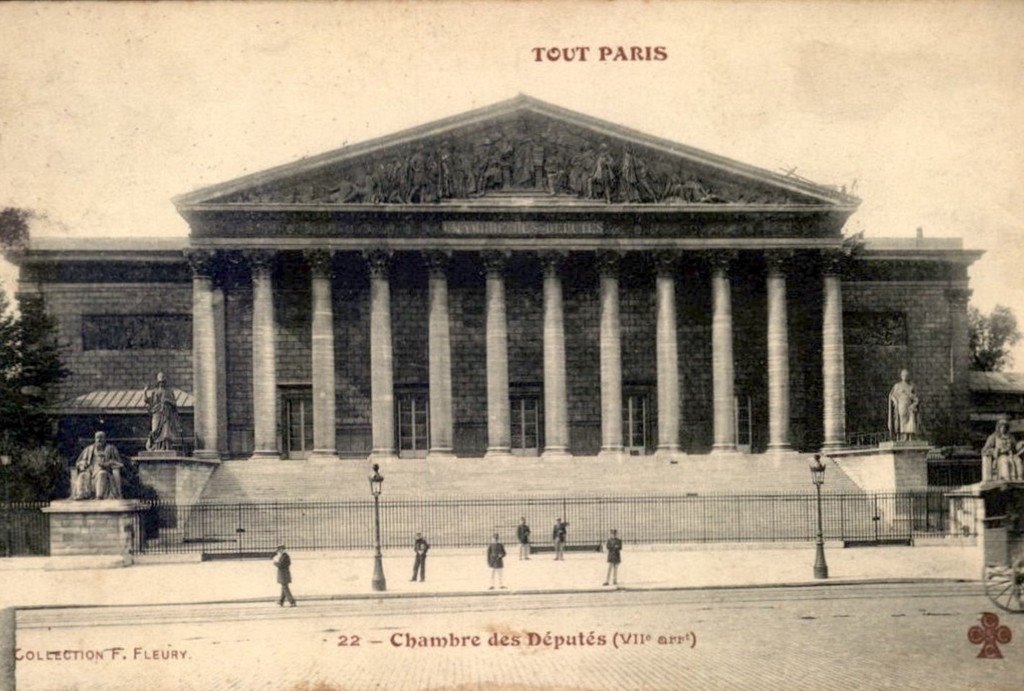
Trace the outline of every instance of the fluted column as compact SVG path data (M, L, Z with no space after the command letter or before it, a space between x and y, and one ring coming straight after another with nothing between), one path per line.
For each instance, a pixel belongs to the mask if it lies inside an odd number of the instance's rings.
M275 256L272 251L250 251L245 254L251 268L253 297L252 334L254 444L253 457L280 458L280 451L278 441L278 421L276 359L276 329L274 311L272 269Z
M543 327L545 447L542 456L548 458L568 457L569 440L563 304L562 282L558 272L561 255L547 254L542 256L544 267L543 289L544 317Z
M736 451L733 336L731 293L729 266L732 256L726 253L712 255L712 288L713 310L712 333L713 401L713 441L712 453Z
M313 415L313 448L311 456L333 458L337 457L336 440L336 386L333 307L332 302L333 253L327 250L311 250L304 253L311 270L311 296L312 310L311 333L311 372Z
M199 458L218 458L220 446L218 416L216 350L216 329L214 299L213 274L215 254L211 251L203 250L187 250L186 255L193 272L192 286L193 344L192 352L194 413L193 418L195 440L193 455Z
M482 257L486 272L486 366L488 429L488 446L485 456L502 456L510 454L511 442L509 387L508 338L504 270L506 257L501 253L485 253Z
M371 459L388 459L396 457L394 394L393 387L393 354L391 322L389 272L390 255L382 251L374 251L366 254L370 270L370 326L372 442Z
M787 294L785 266L788 256L780 253L767 254L768 269L766 282L767 298L767 338L769 441L767 450L776 452L790 449L789 431L790 415L789 344L788 339Z
M677 269L677 257L671 254L657 255L656 286L656 346L657 368L658 436L656 455L672 460L680 453L680 393L679 380L675 274Z
M619 300L619 255L612 253L603 253L598 256L600 288L600 324L599 329L602 444L599 455L603 457L619 458L623 452L623 433L622 410L623 403L620 307Z
M845 385L842 301L841 256L831 256L826 258L823 274L823 323L822 340L824 449L832 449L844 446L846 442L845 415Z
M451 457L453 449L453 434L451 352L447 270L448 256L442 253L433 252L426 255L429 273L428 280L428 355L430 445L427 458Z

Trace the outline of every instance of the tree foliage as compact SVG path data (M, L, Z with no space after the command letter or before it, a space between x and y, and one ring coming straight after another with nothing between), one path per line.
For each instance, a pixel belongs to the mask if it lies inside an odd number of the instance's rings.
M50 412L55 403L56 385L69 374L61 362L54 319L46 313L42 298L38 296L23 296L19 301L19 311L13 311L5 293L0 289L0 452L10 459L11 465L4 471L11 474L5 478L10 499L23 501L50 498L60 491L64 482L63 464L51 445L55 435L55 420Z
M36 215L29 210L11 207L7 207L0 210L0 250L7 251L24 249L29 239L29 220Z
M1012 364L1011 347L1020 340L1021 334L1018 329L1016 317L1010 309L1002 305L996 305L988 315L983 314L974 306L969 307L968 314L970 345L972 356L971 369L978 371L1000 371Z

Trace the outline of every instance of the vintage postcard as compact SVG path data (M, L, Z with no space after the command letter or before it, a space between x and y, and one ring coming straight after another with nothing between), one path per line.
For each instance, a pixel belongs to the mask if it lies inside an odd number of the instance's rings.
M1024 88L1024 5L1013 2L474 2L0 3L0 509L0 689L338 689L1017 688L1024 655L1024 347L1016 320L1024 316Z

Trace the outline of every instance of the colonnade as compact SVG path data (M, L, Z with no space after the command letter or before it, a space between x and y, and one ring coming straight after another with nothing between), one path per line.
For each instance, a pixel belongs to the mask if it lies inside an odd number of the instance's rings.
M215 286L213 252L192 249L187 253L193 270L193 338L196 456L216 457L226 452L225 389L223 361L223 293ZM253 275L252 362L254 457L279 457L276 344L271 251L257 250L243 253ZM364 253L369 269L372 458L384 459L396 457L395 410L389 252L371 251ZM336 457L334 322L331 295L332 251L315 248L304 253L311 270L311 344L313 427L313 456ZM562 254L542 253L543 341L544 458L562 458L570 454L563 285L559 269ZM487 251L480 256L485 272L485 321L488 457L510 454L509 363L505 265L510 253ZM453 453L452 364L446 254L428 252L428 363L430 418L429 457L450 457ZM672 459L682 454L680 440L681 399L675 299L679 277L677 254L659 253L655 278L658 435L655 454ZM713 454L736 452L736 446L731 252L713 252L705 255L710 264L712 308ZM619 282L620 254L599 251L600 361L601 455L613 457L623 453L622 404L622 336ZM768 450L774 452L790 449L789 331L787 313L786 254L767 253ZM841 277L837 263L827 259L823 271L822 355L824 448L834 448L845 443L845 404Z

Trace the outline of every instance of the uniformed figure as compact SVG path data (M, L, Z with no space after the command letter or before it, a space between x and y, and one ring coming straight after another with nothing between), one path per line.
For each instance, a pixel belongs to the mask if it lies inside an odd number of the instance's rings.
M493 533L492 540L487 549L487 557L488 565L491 570L491 584L489 589L494 590L496 580L501 589L506 589L502 582L503 563L503 559L506 555L506 551L500 540L498 533Z
M611 528L609 539L605 542L605 547L607 554L608 569L605 581L603 585L608 586L609 582L613 585L617 585L617 571L621 558L622 542L617 535L617 530Z
M529 537L531 531L526 518L522 516L521 522L517 528L517 537L520 545L519 556L519 560L529 560L530 556L530 544Z
M417 533L414 545L414 551L415 555L413 575L410 581L417 581L417 574L421 583L425 580L425 568L427 553L430 549L430 545L421 533Z
M554 560L564 560L564 547L566 539L568 522L563 522L561 518L557 518L552 531L552 537L555 553Z
M291 561L289 556L285 550L285 544L277 546L277 550L272 560L277 569L277 581L281 586L281 592L278 604L282 607L286 599L289 601L291 607L295 607L296 603L289 586L291 579L290 567Z

